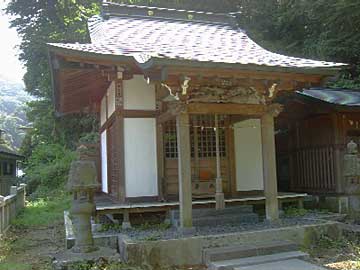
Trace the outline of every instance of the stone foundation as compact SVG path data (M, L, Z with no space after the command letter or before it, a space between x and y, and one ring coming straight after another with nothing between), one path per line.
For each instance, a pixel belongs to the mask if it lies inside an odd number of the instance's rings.
M262 243L266 238L266 241L287 240L292 241L302 246L308 246L314 243L324 234L330 237L335 238L339 237L343 231L339 227L337 222L328 222L317 225L309 225L288 227L258 231L235 233L219 235L193 237L169 240L149 241L142 241L136 242L123 235L119 237L119 249L122 260L130 264L141 266L142 265L149 265L156 269L167 266L178 265L198 265L203 263L202 253L205 248L219 247L235 245L243 243Z

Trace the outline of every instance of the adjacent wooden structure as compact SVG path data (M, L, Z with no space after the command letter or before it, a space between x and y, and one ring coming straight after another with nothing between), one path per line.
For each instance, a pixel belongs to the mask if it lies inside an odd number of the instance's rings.
M192 200L196 198L216 198L216 208L223 208L227 198L249 195L265 195L268 220L276 220L278 216L278 205L274 134L274 120L282 106L273 102L278 93L295 91L304 87L321 85L325 78L336 73L341 64L305 60L272 54L254 43L233 23L231 16L224 14L213 14L130 6L112 3L104 3L104 19L94 18L88 23L92 42L88 44L50 44L50 61L52 69L56 109L59 115L77 112L91 112L100 114L102 191L124 205L139 202L179 200L182 228L192 228ZM191 38L192 33L197 33L199 41ZM210 35L214 41L202 39Z
M17 161L21 160L24 158L16 152L12 150L7 146L5 144L2 140L2 135L1 133L4 132L0 130L0 192L0 196L6 196L10 194L10 187L14 184L16 183L15 179L17 175Z
M344 195L346 191L346 183L344 183L343 164L343 158L347 144L352 140L359 144L360 136L360 92L355 90L317 88L302 91L283 99L285 106L284 112L278 118L278 128L282 131L277 134L277 151L279 178L279 186L282 191L304 192L323 195Z

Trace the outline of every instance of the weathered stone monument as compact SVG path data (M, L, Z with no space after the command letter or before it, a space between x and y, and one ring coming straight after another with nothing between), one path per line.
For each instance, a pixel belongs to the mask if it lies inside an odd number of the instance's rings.
M99 186L97 179L97 172L95 163L90 157L88 148L83 145L77 148L78 159L72 162L67 185L67 189L72 193L73 197L72 205L69 212L72 223L75 236L75 244L71 249L55 255L54 264L55 269L71 269L71 265L78 262L88 261L96 261L101 258L110 261L118 261L120 257L116 251L105 247L98 247L94 245L94 241L92 233L91 218L95 213L94 193Z
M358 151L358 146L354 141L350 141L347 145L346 153L344 155L344 177L345 191L348 196L349 202L349 207L351 212L360 212L360 157Z

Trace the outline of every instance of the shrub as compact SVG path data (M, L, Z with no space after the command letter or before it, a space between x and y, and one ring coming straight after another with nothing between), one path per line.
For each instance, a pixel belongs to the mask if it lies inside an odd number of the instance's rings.
M13 221L13 225L19 228L37 227L44 226L48 226L56 222L60 222L63 220L64 210L69 209L70 205L70 195L62 193L64 194L58 194L50 199L44 199L40 198L29 202L23 212Z
M300 217L305 216L308 212L309 211L303 208L291 207L289 207L284 210L284 213L287 218L288 217Z
M49 144L45 145L38 145L33 151L31 156L28 160L26 165L25 172L27 177L26 181L28 185L28 191L32 197L39 197L46 198L63 190L69 171L71 162L76 157L75 152L68 150L64 146L57 144Z

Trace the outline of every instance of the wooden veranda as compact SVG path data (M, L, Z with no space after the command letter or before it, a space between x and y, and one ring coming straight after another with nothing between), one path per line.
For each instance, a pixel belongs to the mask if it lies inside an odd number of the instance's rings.
M170 210L179 208L180 204L179 201L166 201L158 202L160 201L148 202L134 202L120 203L108 195L99 193L95 196L96 208L96 216L111 214L123 214L123 215L144 213L149 212L167 212ZM246 196L240 196L236 198L225 198L224 202L227 206L240 205L255 205L259 204L264 205L266 198L262 195L250 195ZM291 203L300 207L303 207L303 201L307 194L305 193L300 193L280 192L277 196L280 208L287 203ZM193 207L216 207L216 199L196 199L192 201Z

